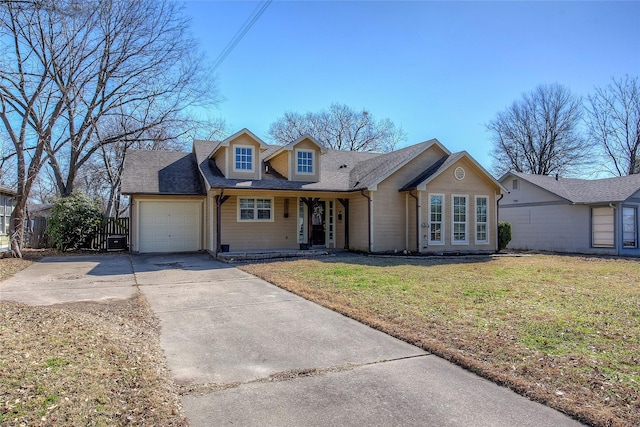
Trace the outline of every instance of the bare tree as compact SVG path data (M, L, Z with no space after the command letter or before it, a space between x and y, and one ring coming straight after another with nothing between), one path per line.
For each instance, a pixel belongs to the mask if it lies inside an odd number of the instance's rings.
M640 85L637 77L628 76L618 79L612 78L612 83L604 87L595 87L595 93L588 97L590 104L587 110L587 120L590 138L604 151L606 159L612 161L607 166L607 170L615 175L622 176L640 173Z
M185 137L177 138L174 132L161 126L154 127L130 138L102 145L99 150L85 165L79 172L79 184L85 192L97 200L101 200L106 217L119 217L126 206L122 207L120 190L122 173L127 154L131 149L146 150L170 150L179 151L185 148L186 141L200 136L205 139L213 139L222 138L227 135L226 123L222 118L193 121ZM126 116L122 116L117 120L110 121L109 126L103 126L105 134L127 134L126 129L128 125Z
M76 1L40 0L19 2L3 2L0 6L0 45L4 52L0 65L0 118L13 145L13 152L5 157L16 157L18 197L13 226L17 237L11 241L14 252L20 254L25 205L35 178L45 163L51 168L60 196L71 194L79 171L103 147L113 143L131 141L153 133L160 126L177 137L184 133L190 120L184 116L190 106L215 104L217 94L194 42L188 36L188 20L181 14L177 3L169 0L98 0ZM119 127L120 132L105 132L108 123L126 116L127 127Z
M567 87L557 84L540 85L531 92L523 94L521 99L515 102L504 111L499 113L495 119L487 124L493 143L492 156L494 160L494 170L498 176L509 170L520 172L546 175L556 173L577 174L579 167L588 164L593 160L589 142L581 133L579 127L582 116L582 106L580 98L572 94Z
M269 127L269 137L278 144L287 144L306 134L310 135L326 147L340 150L357 151L386 152L392 151L399 142L406 140L406 135L402 128L397 127L390 119L376 120L366 110L359 112L343 104L334 103L329 108L318 113L308 112L304 114L293 112L287 112Z

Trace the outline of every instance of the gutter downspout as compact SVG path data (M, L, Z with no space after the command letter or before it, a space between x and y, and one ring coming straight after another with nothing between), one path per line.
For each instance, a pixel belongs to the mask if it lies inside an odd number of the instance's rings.
M420 233L419 212L419 200L418 196L413 194L412 191L414 190L409 190L409 195L416 200L415 216L416 224L416 245L417 253L420 253Z
M496 254L499 250L499 203L502 199L504 196L504 194L500 194L500 196L496 201Z
M365 190L360 190L362 196L366 198L368 201L368 247L370 254L372 251L372 242L371 223L371 206L372 202L371 198L367 195L365 194Z

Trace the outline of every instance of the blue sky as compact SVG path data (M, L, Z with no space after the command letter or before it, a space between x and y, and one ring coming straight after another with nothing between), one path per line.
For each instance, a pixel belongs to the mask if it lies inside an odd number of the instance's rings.
M268 126L286 111L317 111L337 101L358 109L366 108L375 118L390 118L409 134L403 146L436 137L452 151L466 150L487 169L491 168L491 142L484 125L522 95L542 83L562 83L579 95L586 96L594 87L608 85L611 76L640 75L640 2L461 2L281 1L275 0L266 10L217 70L216 76L223 100L215 114L226 119L232 133L245 127L267 141ZM184 12L192 18L192 33L210 60L215 60L260 2L188 1Z

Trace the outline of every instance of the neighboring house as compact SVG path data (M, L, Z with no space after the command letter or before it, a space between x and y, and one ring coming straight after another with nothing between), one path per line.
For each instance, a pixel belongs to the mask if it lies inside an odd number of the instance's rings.
M25 238L24 243L25 247L34 248L43 248L50 247L49 237L46 232L46 230L48 219L51 215L54 204L39 204L27 203L27 220L25 226Z
M499 220L511 223L512 229L512 239L507 248L579 253L620 255L640 255L638 240L640 193L640 175L591 180L577 179L509 172L499 180L509 192L499 203Z
M492 252L496 250L497 220L496 200L504 188L466 152L450 153L441 143L434 139L385 154L340 151L326 148L307 135L285 146L268 145L248 130L244 129L221 142L194 140L192 153L159 151L134 151L127 154L122 183L122 193L130 196L131 234L131 250L135 252L164 252L206 250L215 253L222 251L285 250L306 247L336 248L370 252L389 252L404 251L428 253L459 252Z
M15 204L15 197L17 193L13 190L8 188L0 187L0 251L8 251L10 248L10 220Z

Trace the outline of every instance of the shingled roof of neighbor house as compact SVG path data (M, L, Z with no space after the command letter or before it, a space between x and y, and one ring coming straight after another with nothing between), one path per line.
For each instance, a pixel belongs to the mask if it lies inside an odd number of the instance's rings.
M510 174L541 188L562 198L574 204L591 204L600 203L623 202L631 197L640 190L640 174L626 176L589 180L585 179L567 178L544 175L539 175L514 172L508 172Z
M146 150L132 150L127 152L123 171L121 193L126 194L156 194L179 195L204 195L205 191L200 174L197 167L195 154L182 152Z

